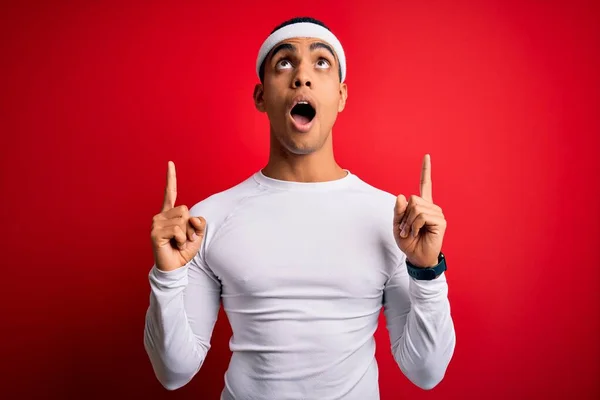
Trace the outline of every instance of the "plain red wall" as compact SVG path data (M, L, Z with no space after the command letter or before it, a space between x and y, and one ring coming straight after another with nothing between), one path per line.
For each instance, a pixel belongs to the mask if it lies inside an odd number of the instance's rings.
M457 349L443 382L431 392L422 391L408 382L391 358L387 333L382 325L377 334L382 400L405 399L599 398L600 394L600 294L599 251L600 49L599 7L593 2L508 2L502 0L483 2L315 2L141 3L95 2L3 5L0 12L1 214L1 398L72 398L217 399L229 357L229 324L222 313L207 361L191 384L170 394L155 379L143 347L143 327L149 292L147 274L153 262L149 237L151 218L161 207L167 160L177 162L180 204L190 205L241 181L264 165L268 154L268 120L253 108L254 62L259 45L274 26L292 16L308 14L326 21L343 42L348 58L349 102L333 131L338 162L372 184L394 193L417 194L422 155L432 154L434 201L443 207L449 224L444 244L449 266L450 297L457 335Z

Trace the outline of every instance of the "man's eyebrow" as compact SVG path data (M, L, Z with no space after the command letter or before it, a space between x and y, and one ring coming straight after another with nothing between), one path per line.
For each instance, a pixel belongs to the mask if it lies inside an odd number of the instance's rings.
M277 53L284 50L288 50L292 52L296 52L297 50L295 46L289 43L282 43L274 48L271 54L270 58L273 59Z
M310 50L313 51L317 49L322 48L328 50L331 54L333 57L335 61L336 59L336 57L332 47L324 43L320 42L315 42L310 45Z

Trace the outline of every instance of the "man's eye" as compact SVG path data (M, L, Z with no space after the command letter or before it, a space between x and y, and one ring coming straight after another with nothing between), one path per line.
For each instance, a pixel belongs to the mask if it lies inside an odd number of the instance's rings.
M292 67L292 65L289 60L285 59L281 59L283 60L278 61L276 65L276 68L281 69L287 69Z
M330 63L326 59L322 58L318 60L316 66L317 64L317 68L328 68L330 67Z

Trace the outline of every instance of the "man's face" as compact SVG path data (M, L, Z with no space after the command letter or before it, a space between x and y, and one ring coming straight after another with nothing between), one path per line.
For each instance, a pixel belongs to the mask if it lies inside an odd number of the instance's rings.
M266 59L264 69L264 83L256 87L254 97L257 109L262 112L266 112L270 121L271 132L283 147L294 154L308 154L319 150L327 140L338 114L344 109L347 93L346 84L340 83L338 60L332 53L332 47L318 39L304 38L286 40L276 45Z

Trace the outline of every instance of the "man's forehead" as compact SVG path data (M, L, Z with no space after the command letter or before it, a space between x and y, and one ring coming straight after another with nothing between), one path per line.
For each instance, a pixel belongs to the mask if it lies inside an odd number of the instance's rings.
M311 51L315 51L319 49L323 49L328 51L337 61L337 56L332 46L321 39L317 38L290 38L281 41L277 43L269 53L269 58L271 58L277 53L281 51L286 51L297 52L301 47L307 48Z

